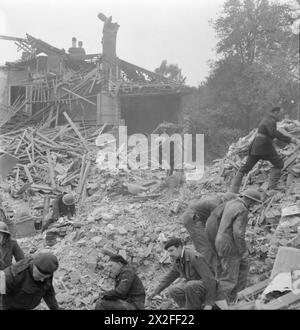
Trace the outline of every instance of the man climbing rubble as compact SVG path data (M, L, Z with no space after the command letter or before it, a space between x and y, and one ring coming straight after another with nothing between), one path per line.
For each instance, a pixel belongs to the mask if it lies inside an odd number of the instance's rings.
M189 203L188 207L184 213L182 219L184 226L190 235L195 248L199 253L201 253L213 270L216 275L217 271L217 257L214 251L209 243L205 230L206 222L211 213L216 207L222 203L230 200L237 197L237 194L227 192L221 195L207 196L203 197L199 200L195 200Z
M65 216L69 218L74 216L76 214L75 203L75 199L73 195L67 193L63 193L56 198L53 203L53 207L52 211L49 212L45 219L45 222L43 226L43 231L47 229L49 226L60 218Z
M115 288L111 290L105 292L99 300L97 300L95 308L97 310L138 310L145 309L145 290L142 282L138 276L132 268L128 266L128 262L120 255L112 255L108 266L110 271L110 275L115 279Z
M275 190L281 175L281 170L284 165L283 160L279 156L272 143L273 139L276 138L281 141L288 143L293 143L298 144L299 142L297 138L286 136L277 130L276 123L283 118L283 112L281 107L274 107L271 111L259 124L256 136L250 146L249 153L245 163L239 170L233 180L231 190L231 191L238 194L244 175L250 172L250 171L260 159L269 161L273 166L270 173L268 188L270 190Z
M226 309L228 307L227 303L236 299L237 293L245 288L247 283L247 278L249 270L249 265L247 247L245 239L246 228L248 221L248 214L253 204L261 202L261 194L256 190L251 188L242 193L242 197L228 202L225 205L215 242L216 250L220 259L222 270L222 274L219 279L218 294L217 293L218 304L222 309Z
M33 309L40 304L42 298L50 309L55 310L60 309L55 297L55 293L52 282L53 280L53 274L58 268L58 260L52 253L40 253L33 258L31 257L26 258L9 267L4 270L5 278L6 294L3 295L3 303L4 309L11 310L29 310Z
M178 277L183 277L184 281L174 285L169 290L169 294L181 308L190 309L212 309L215 302L216 285L216 281L213 274L210 269L208 264L200 254L186 247L184 247L182 241L178 238L172 238L166 242L164 247L168 252L171 258L174 262L172 269L161 281L157 288L149 295L149 299L153 299L157 295L166 288L170 286Z

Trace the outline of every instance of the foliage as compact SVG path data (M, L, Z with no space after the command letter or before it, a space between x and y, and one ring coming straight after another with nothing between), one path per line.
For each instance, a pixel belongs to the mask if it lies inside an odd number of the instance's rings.
M298 64L299 36L292 32L291 26L295 18L295 10L290 5L272 2L268 0L226 0L221 15L212 23L218 39L216 50L218 58L210 64L211 69L208 78L198 89L198 103L191 115L196 130L204 132L206 137L206 150L209 150L211 155L222 156L226 153L227 145L240 136L247 134L252 128L256 126L266 112L275 105L281 105L292 118L296 118L297 114L298 86Z
M183 77L181 69L179 68L177 64L169 64L168 65L167 60L163 60L160 66L154 70L157 73L167 78L183 84L186 78L184 77Z

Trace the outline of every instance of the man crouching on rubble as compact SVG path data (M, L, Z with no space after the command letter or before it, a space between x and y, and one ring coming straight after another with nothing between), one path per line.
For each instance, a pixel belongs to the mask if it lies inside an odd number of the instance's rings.
M50 310L55 310L60 309L55 297L55 293L52 282L53 280L53 274L58 268L58 260L52 253L40 253L33 258L31 257L26 258L9 267L4 270L5 278L6 292L3 296L3 305L5 310L29 310L33 309L40 304L41 300L43 298Z
M202 255L195 251L183 246L182 241L178 238L172 238L166 242L165 247L174 263L173 267L169 273L164 277L154 292L150 294L149 299L153 299L155 295L159 294L163 290L171 285L175 280L181 276L186 280L169 288L169 294L181 308L188 309L212 309L215 302L216 281L207 263Z
M129 267L127 262L122 256L118 255L112 255L108 266L110 271L111 276L115 278L115 288L111 290L105 292L99 300L97 300L95 308L97 310L136 310L145 309L145 290L142 282L138 276L133 269L134 268Z
M56 221L61 217L67 216L68 218L72 217L76 214L75 203L75 199L73 195L71 194L63 193L56 198L53 203L53 210L46 216L45 223L44 223L42 231L46 230L50 225Z

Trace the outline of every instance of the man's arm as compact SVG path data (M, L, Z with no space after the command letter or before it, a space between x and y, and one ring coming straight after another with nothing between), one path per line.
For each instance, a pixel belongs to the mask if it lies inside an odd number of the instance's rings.
M236 247L237 245L238 250L241 255L245 253L247 250L247 248L245 240L245 236L246 228L248 220L248 212L245 210L238 214L236 218L233 223L233 236Z
M283 142L290 143L292 141L291 137L287 136L283 134L279 131L278 131L276 126L276 122L272 121L273 122L268 122L265 126L268 132L271 137L272 138L276 138L281 141Z
M59 306L55 296L55 292L52 283L51 284L51 285L49 289L48 289L43 297L44 300L50 310L58 310L59 308Z
M134 272L128 269L122 272L120 282L116 288L112 290L107 291L104 295L105 298L111 299L126 298L126 297L134 279L135 274L134 273Z
M169 273L162 279L160 283L154 291L153 294L153 296L158 294L166 288L177 279L180 275L179 271L173 265L173 267Z
M213 306L215 302L216 288L216 281L213 274L204 258L198 255L196 255L191 261L194 268L201 278L205 287L207 291L206 295L205 304L208 305Z
M22 250L18 244L16 240L13 245L13 255L15 259L16 262L25 258L24 254Z

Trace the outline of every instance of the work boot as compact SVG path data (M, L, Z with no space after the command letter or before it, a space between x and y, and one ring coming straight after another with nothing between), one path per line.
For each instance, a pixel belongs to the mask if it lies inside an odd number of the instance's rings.
M277 188L278 183L281 176L281 169L276 168L272 168L269 177L269 181L268 188L269 190L273 190Z
M243 178L244 174L238 171L232 182L231 190L230 191L237 194L239 193L240 188Z

